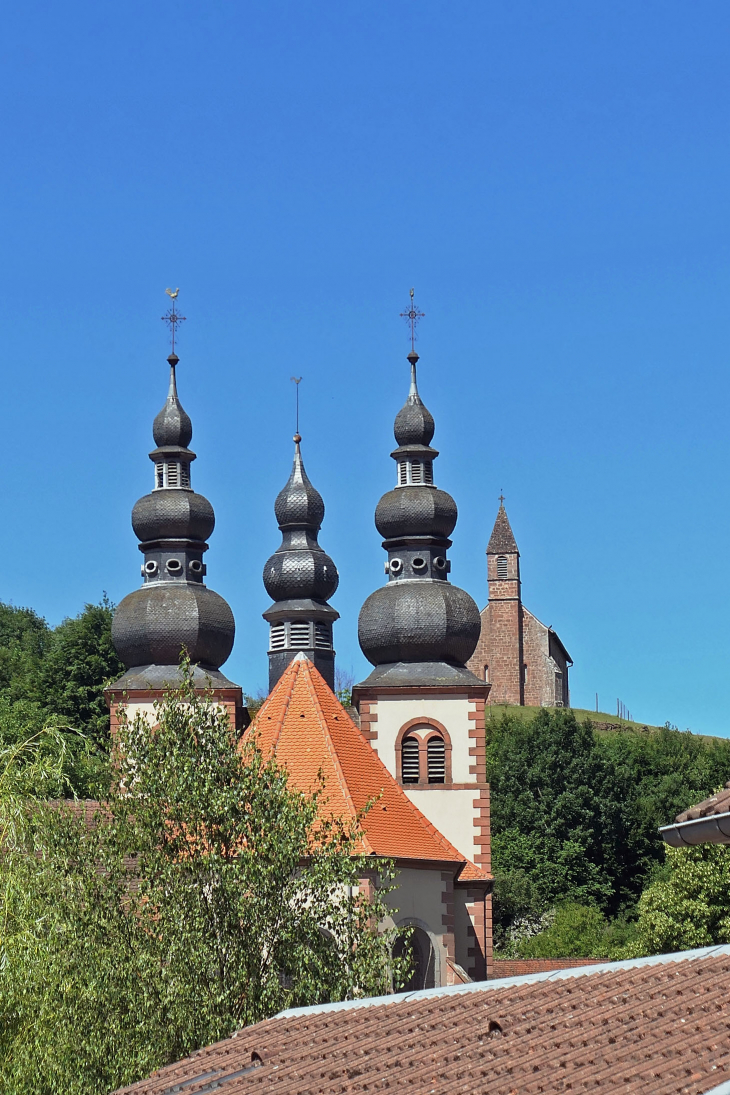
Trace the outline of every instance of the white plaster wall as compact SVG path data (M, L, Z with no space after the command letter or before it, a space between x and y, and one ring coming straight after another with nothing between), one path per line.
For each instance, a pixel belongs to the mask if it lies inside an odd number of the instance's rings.
M474 782L475 776L469 773L469 767L473 760L469 755L469 749L473 739L469 739L469 730L474 722L467 717L473 707L466 695L460 696L449 695L442 697L425 695L421 696L380 696L377 700L377 707L371 707L377 714L377 722L374 726L378 736L373 744L379 756L394 777L396 773L395 758L395 744L398 733L404 724L415 718L433 718L445 727L451 739L452 749L451 758L453 783Z
M476 943L475 938L470 938L469 929L473 927L471 917L467 909L467 891L460 887L456 887L454 892L455 922L455 960L468 974L470 965L475 961L468 954L469 946Z
M445 910L441 900L445 884L441 881L441 870L407 868L398 871L395 880L396 888L385 899L392 910L392 917L384 922L385 927L399 926L415 923L426 931L431 938L436 953L435 980L437 986L445 985L447 973L446 950L443 944L443 930L442 916Z
M428 788L421 791L414 786L405 785L403 789L407 796L428 819L465 857L472 861L481 850L474 842L479 830L472 823L478 815L478 809L472 805L478 794L476 789L457 790L446 787L437 789Z

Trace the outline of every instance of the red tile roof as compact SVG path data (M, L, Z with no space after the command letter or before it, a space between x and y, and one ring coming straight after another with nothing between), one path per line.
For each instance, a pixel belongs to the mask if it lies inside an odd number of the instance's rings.
M730 1078L730 1018L727 1001L730 978L730 946L695 952L435 990L290 1011L246 1029L124 1090L135 1095L169 1095L182 1089L186 1095L242 1095L258 1091L281 1095L333 1095L341 1093L407 1091L417 1095L555 1095L566 1092L640 1093L644 1095L703 1095Z
M305 792L312 792L318 787L320 771L325 779L324 810L334 815L352 821L371 799L377 800L362 821L363 849L366 853L402 860L437 861L464 865L458 881L487 881L490 877L473 864L444 837L411 802L352 720L313 664L302 654L292 661L259 711L246 735L255 735L265 755L275 752L278 762L287 768L292 785Z

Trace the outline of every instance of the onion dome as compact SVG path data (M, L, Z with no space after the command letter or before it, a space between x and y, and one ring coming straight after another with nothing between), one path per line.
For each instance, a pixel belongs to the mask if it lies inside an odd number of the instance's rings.
M154 419L153 428L153 436L155 443L158 447L171 446L187 447L192 439L192 424L190 418L181 406L177 393L175 368L179 360L176 354L171 354L168 360L171 365L169 391L165 405Z
M414 350L407 356L411 366L411 383L407 401L396 417L394 427L395 440L399 446L418 445L430 445L435 429L434 419L423 403L418 392L416 376L416 364L419 358Z
M217 671L231 653L236 626L228 603L204 584L207 567L203 560L216 521L210 501L192 490L190 467L196 456L188 447L192 437L192 423L178 400L175 371L179 360L173 352L168 359L171 371L167 402L154 420L153 435L157 447L149 454L154 466L154 489L138 500L133 509L132 522L144 560L141 567L143 586L123 599L115 613L111 635L118 654L129 670L144 670L144 678L173 680L183 649L193 662L208 670ZM226 680L221 674L215 674L216 684Z
M476 681L464 666L477 645L481 624L477 605L466 592L450 584L449 538L457 521L457 507L452 497L433 484L433 462L439 453L430 446L434 431L434 420L419 398L416 374L417 354L413 351L407 356L411 366L411 384L407 402L396 417L394 433L398 446L391 454L397 465L397 486L382 497L376 509L375 522L388 555L385 567L389 582L368 597L360 612L358 634L362 651L376 669L364 684L377 682L418 685Z
M319 545L317 537L324 515L324 504L321 496L312 485L305 471L300 450L301 437L296 433L293 468L288 481L277 497L274 509L282 540L281 545L265 564L263 578L265 589L274 602L263 614L270 626L269 659L269 683L271 689L298 652L303 651L316 666L330 686L334 687L334 651L332 641L332 624L340 616L327 602L337 589L339 578L334 562Z

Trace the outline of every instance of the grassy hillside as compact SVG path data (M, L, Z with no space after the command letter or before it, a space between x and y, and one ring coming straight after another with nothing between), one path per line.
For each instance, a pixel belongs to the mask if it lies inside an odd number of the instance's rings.
M656 726L620 718L614 714L583 709L571 708L577 719L582 722L587 719L591 721L598 732L605 731L616 731L643 734L652 733L664 728ZM542 708L535 706L491 705L486 708L486 721L501 719L502 715L507 713L524 721L532 718ZM692 732L695 737L711 740L727 740L717 736L698 734ZM557 708L549 708L550 711L561 710Z

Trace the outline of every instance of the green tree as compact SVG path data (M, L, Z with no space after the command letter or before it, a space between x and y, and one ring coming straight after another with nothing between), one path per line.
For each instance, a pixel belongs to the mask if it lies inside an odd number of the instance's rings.
M638 903L638 942L629 953L651 954L664 953L730 942L730 848L720 845L703 845L694 848L666 849L667 865L662 875L645 890Z
M109 714L103 694L104 686L123 674L125 668L112 645L111 629L114 607L105 595L98 605L87 604L78 616L66 619L54 629L40 667L40 688L47 712L63 717L72 726L81 731L99 747L108 749Z
M530 882L530 903L541 912L562 901L596 906L612 914L634 895L632 873L636 859L631 822L632 795L629 774L618 770L600 750L590 724L579 724L571 711L541 711L527 723L506 715L491 725L487 748L488 771L492 790L493 863L504 875L520 870Z
M393 869L389 862L372 863L356 853L358 834L323 814L326 789L310 798L288 787L286 773L258 751L255 742L238 743L225 715L210 698L196 695L187 666L184 686L157 705L155 730L140 716L120 727L111 792L90 825L76 810L35 801L0 859L6 948L0 975L0 1088L9 1095L85 1095L106 1092L287 1006L389 991L394 933L377 931ZM377 871L381 885L370 895L358 890L358 880ZM394 970L399 984L407 971Z
M52 632L45 620L29 608L20 608L0 602L0 693L12 700L20 699L42 702L42 691L40 681L40 668L52 639Z

